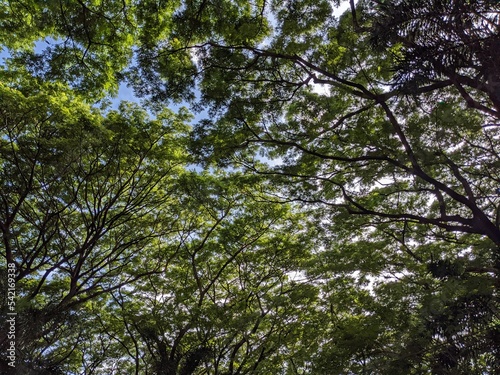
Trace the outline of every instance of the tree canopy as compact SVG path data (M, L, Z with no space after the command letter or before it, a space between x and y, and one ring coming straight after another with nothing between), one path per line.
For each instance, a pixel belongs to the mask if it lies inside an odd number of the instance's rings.
M11 0L0 4L0 37L7 57L1 69L0 208L2 289L7 293L7 265L16 265L16 369L0 356L0 372L29 374L152 374L156 375L221 374L498 374L500 370L500 134L499 3L485 0L237 1L233 0L171 1ZM122 83L131 86L143 103L123 103L115 110L105 105ZM7 348L7 298L3 298L0 346ZM189 106L176 112L167 107L173 103Z

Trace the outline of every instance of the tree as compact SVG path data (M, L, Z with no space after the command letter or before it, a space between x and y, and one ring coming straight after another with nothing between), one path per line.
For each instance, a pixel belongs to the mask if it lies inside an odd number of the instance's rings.
M292 214L287 206L249 200L247 187L253 178L232 176L228 178L223 176L190 175L184 185L190 193L185 203L193 208L193 216L183 216L185 230L178 254L164 274L155 276L131 289L121 290L113 296L116 302L112 314L122 325L121 330L111 326L112 319L101 319L106 334L121 337L120 343L127 348L132 340L134 349L130 351L126 360L121 357L107 359L122 362L119 367L130 366L129 373L186 374L212 373L216 374L285 373L283 369L293 361L304 361L301 345L314 343L315 337L307 332L307 328L314 325L317 313L314 308L317 297L317 289L306 282L289 280L290 274L299 270L310 256L309 250L302 245L312 240L299 221L304 217Z
M10 55L10 69L14 70L21 64L36 76L51 81L56 81L72 85L87 97L101 98L107 94L117 92L121 72L128 64L132 56L132 48L137 22L132 11L133 5L131 1L61 1L57 0L37 1L21 1L14 0L2 2L0 6L0 42Z
M164 271L176 248L171 239L180 231L176 224L179 208L175 180L183 173L187 158L182 146L188 114L181 111L177 116L166 109L151 121L145 112L134 105L123 104L118 111L110 111L106 115L84 103L83 99L59 84L41 83L29 79L23 82L1 83L2 117L0 159L2 163L0 221L2 233L2 265L15 263L18 300L17 334L16 338L19 366L26 366L25 374L38 367L45 368L58 365L69 358L82 338L78 327L89 312L85 307L89 302L101 300L104 295L146 276ZM2 331L1 344L6 344L6 331Z
M423 82L443 82L454 85L468 106L498 117L499 100L498 95L498 78L500 74L497 64L497 50L499 43L497 3L490 1L476 1L472 2L456 1L427 1L417 2L399 1L390 3L378 2L373 15L375 20L371 28L372 39L375 45L388 47L398 44L400 53L397 59L398 80L404 85L414 85ZM482 101L487 98L487 103Z
M88 105L80 95L63 84L36 81L28 74L11 80L6 76L0 87L3 121L0 152L2 255L0 265L14 264L16 271L16 373L31 374L60 373L111 374L119 370L139 374L191 374L200 369L217 373L275 372L299 353L301 344L312 341L314 336L305 332L307 321L314 320L317 289L306 282L289 280L293 273L299 273L310 256L310 230L300 222L305 216L288 205L267 203L266 197L274 188L255 177L235 174L190 172L187 168L190 158L186 153L188 113L182 109L177 115L165 108L153 118L135 104L122 103L118 110L105 111ZM2 302L2 348L9 346L6 297ZM2 356L2 371L12 370Z
M415 283L421 287L399 294L400 301L411 300L406 312L413 318L408 336L420 335L416 357L407 357L408 347L386 342L382 351L364 352L366 365L377 363L382 352L391 367L403 360L409 371L432 371L436 373L480 373L495 369L498 349L498 290L500 229L498 219L498 150L495 52L498 4L490 2L374 2L373 6L362 0L336 21L331 2L286 2L244 3L187 3L177 18L183 23L172 27L178 45L159 44L156 48L157 63L144 62L140 68L164 77L164 98L179 77L163 65L182 56L191 56L193 69L182 81L194 80L200 92L199 106L211 106L211 118L200 122L194 129L192 150L205 162L229 165L269 177L282 187L280 201L305 203L317 207L319 220L325 231L325 251L318 257L327 257L332 263L352 264L344 273L362 272L363 276L377 279L394 274L404 284ZM393 284L382 283L373 293L380 293L377 304L387 305L390 300L383 290ZM212 15L222 11L232 13L232 26ZM260 153L277 164L267 165L254 157ZM363 321L371 321L365 311ZM357 258L356 254L376 259Z
M133 359L131 371L178 373L345 373L473 374L494 373L499 366L499 307L498 294L500 265L498 104L496 55L498 3L485 1L350 1L350 9L337 19L333 14L338 1L287 1L255 2L203 0L179 3L142 1L135 7L126 2L66 3L78 33L71 28L46 29L41 35L89 42L88 32L107 37L121 28L110 28L109 13L119 22L125 14L140 31L124 32L133 39L123 51L136 52L134 62L126 69L124 60L109 71L133 85L139 95L148 96L157 109L169 101L190 101L194 109L208 109L209 117L196 124L191 134L191 154L210 168L231 167L235 186L225 180L212 195L213 181L193 179L202 188L182 192L178 210L160 215L177 221L173 227L166 225L170 245L157 251L158 239L144 239L149 261L166 258L170 267L147 274L149 285L110 283L113 298L95 292L89 300L113 307L98 325L87 326L85 334L103 345L101 354L78 345L89 371L105 371L125 357ZM299 256L301 266L293 270L308 280L299 286L276 275L288 275L284 259L269 259L270 244L283 232L284 224L273 226L233 260L233 255L249 241L247 223L256 223L255 210L268 210L272 218L281 204L305 211L313 229L308 236L293 239L311 245L310 256ZM101 88L85 71L81 41L74 56L45 52L59 70L40 63L37 76L63 86L65 82L99 92ZM148 181L150 169L168 159L164 155L138 169L138 159L123 150L128 173L102 177L85 171L93 183L76 188L67 181L64 190L82 193L96 185L98 194L89 201L104 202L99 193L124 186L120 179L138 173ZM123 136L133 147L144 146L141 129L150 125L138 109L129 115L104 115L103 124L132 123L134 131ZM16 200L25 200L26 178L39 170L16 162L17 149L7 154L11 170L4 175L19 178ZM228 210L241 181L255 180L249 188L259 199ZM33 12L20 11L18 16L50 14L58 25L65 23L66 2L58 7L34 8ZM23 73L23 62L37 61L37 57L12 45L14 74ZM147 207L164 198L177 200L136 182L144 189ZM48 151L63 146L45 142L45 135L27 149ZM128 267L116 269L115 279L139 272L132 261ZM51 213L67 200L62 198L34 211ZM64 139L64 155L73 155L79 143ZM235 303L226 320L218 297ZM161 283L176 285L172 296L162 301L155 297L166 295ZM121 212L121 205L103 208L110 219ZM134 213L149 226L153 217L140 210ZM257 278L242 271L250 267L263 270ZM282 291L289 287L298 298L284 298ZM65 169L48 158L47 164L57 172ZM102 63L104 49L88 58ZM77 291L68 301L87 302ZM156 313L153 317L139 314L143 306ZM173 315L173 301L187 310ZM208 226L195 219L194 211L207 220ZM27 33L21 21L12 30ZM251 257L261 250L264 256L254 263ZM72 67L71 79L65 74L64 63ZM134 298L136 290L147 296L144 300ZM95 148L110 150L107 141ZM101 161L84 154L88 163ZM31 32L23 41L39 38ZM52 258L41 258L44 264L53 264ZM127 189L121 197L136 196ZM110 163L110 172L122 170ZM219 223L221 213L232 212ZM26 160L39 155L29 151ZM93 25L108 25L101 31ZM239 239L226 230L243 235ZM13 113L26 113L14 107Z

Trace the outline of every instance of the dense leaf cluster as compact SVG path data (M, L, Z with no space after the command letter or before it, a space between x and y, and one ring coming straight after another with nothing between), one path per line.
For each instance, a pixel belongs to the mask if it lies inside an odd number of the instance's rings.
M16 367L12 369L6 356L8 299L1 299L0 372L8 374L151 374L160 375L218 374L500 374L500 189L499 2L480 0L281 1L199 0L182 1L122 0L11 0L0 3L0 40L7 56L0 70L0 264L2 292L7 293L6 265L16 265ZM121 84L128 84L143 101L111 107L106 104ZM172 103L189 105L195 118L184 107L175 112L167 107Z

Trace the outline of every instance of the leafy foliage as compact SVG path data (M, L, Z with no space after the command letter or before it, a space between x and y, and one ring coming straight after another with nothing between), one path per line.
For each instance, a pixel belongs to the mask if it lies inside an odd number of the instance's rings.
M349 1L350 9L337 17L335 1L109 1L8 2L1 5L2 42L10 54L0 85L2 134L0 138L2 261L17 264L19 367L20 372L177 374L496 374L499 367L499 301L500 245L498 97L497 41L498 3L490 1ZM134 104L124 103L115 111L93 105L126 80L144 98L152 114ZM164 106L171 102L184 102L208 115L189 128L192 117L184 109L175 114ZM40 48L42 39L55 47Z

